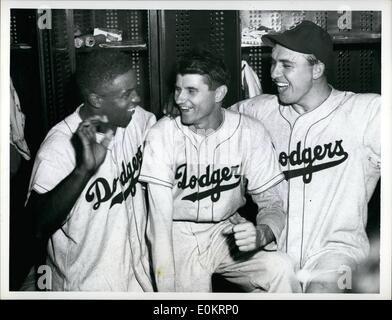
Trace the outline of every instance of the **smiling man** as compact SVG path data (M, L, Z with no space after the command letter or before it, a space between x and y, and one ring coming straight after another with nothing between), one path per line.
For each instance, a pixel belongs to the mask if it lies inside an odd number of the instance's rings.
M48 254L47 263L51 271L51 290L82 291L151 291L152 287L149 275L148 254L144 239L146 222L146 210L143 191L138 181L142 157L142 147L146 131L155 121L155 116L139 107L140 100L137 90L136 74L132 67L130 57L123 53L110 50L99 50L86 55L83 63L78 66L77 79L85 102L73 113L52 128L39 149L35 162L31 179L28 206L34 214L36 237L43 239L49 239L47 248Z
M341 279L352 280L347 278L368 255L369 243L365 230L367 219L367 203L371 197L380 176L380 96L376 94L358 94L337 90L328 84L325 71L333 62L333 46L331 38L327 32L310 21L304 21L295 27L280 34L263 36L263 41L273 47L272 54L271 77L278 89L278 95L262 95L238 103L230 108L254 117L262 122L270 133L286 181L280 185L280 195L285 201L285 208L288 212L286 227L279 240L279 248L289 254L293 260L305 292L342 292L348 288Z
M287 256L275 250L275 242L284 227L285 216L281 206L281 201L274 188L283 178L270 139L263 126L254 119L221 108L227 90L228 74L222 60L207 52L194 52L187 55L178 63L174 97L181 114L176 119L162 118L149 132L146 141L140 180L147 183L150 208L147 231L151 247L153 270L158 291L211 292L211 277L213 273L218 273L247 292L297 292L301 289L295 277L291 263ZM244 205L247 191L259 207L256 225L238 215L237 210Z

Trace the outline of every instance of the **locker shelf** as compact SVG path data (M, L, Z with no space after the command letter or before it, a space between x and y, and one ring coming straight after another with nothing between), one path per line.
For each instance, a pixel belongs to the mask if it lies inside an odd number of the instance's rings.
M122 45L118 44L119 45L108 46L110 45L105 46L101 45L92 47L87 47L75 48L76 53L79 53L90 52L94 50L101 49L110 49L126 51L147 51L147 46L146 44L138 45L125 45L127 44Z
M375 43L379 43L381 40L381 33L358 33L343 32L339 33L332 33L331 36L334 44L358 44ZM252 44L242 43L240 48L253 48L264 47L268 46L263 43L257 44Z

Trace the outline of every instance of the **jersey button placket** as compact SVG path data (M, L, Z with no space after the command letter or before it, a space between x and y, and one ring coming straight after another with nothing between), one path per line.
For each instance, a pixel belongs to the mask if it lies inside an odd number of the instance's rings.
M198 175L199 182L202 175L207 175L207 168L210 164L210 175L213 169L213 165L209 158L208 153L208 149L207 145L209 140L205 139L200 143L199 150L199 177ZM199 200L199 210L203 221L212 221L213 218L211 214L212 210L211 209L210 197L208 197ZM211 185L201 186L199 185L199 192L204 192L214 187ZM209 179L209 177L206 178Z
M289 255L295 257L296 262L301 263L301 249L303 229L303 212L304 208L303 197L303 192L304 184L302 176L292 178L288 180L290 193L289 195L290 221L289 220L290 230L289 234L296 235L295 237L291 236L288 240L289 249L287 248ZM304 124L301 117L299 117L292 126L288 157L288 169L290 171L303 168L303 164L301 164L303 138L305 134L304 129Z

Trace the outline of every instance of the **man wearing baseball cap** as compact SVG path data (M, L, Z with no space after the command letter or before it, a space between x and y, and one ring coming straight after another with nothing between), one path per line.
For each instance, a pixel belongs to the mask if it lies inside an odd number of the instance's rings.
M253 116L261 121L270 133L285 179L279 186L287 214L286 226L278 242L281 250L287 252L294 261L297 275L302 284L303 292L344 292L351 288L351 275L368 256L369 248L369 241L365 230L367 221L367 204L371 197L380 176L380 114L381 100L378 94L356 94L352 92L338 90L329 85L325 72L333 64L333 45L330 35L322 28L310 21L304 21L293 28L282 33L265 35L262 39L265 44L273 47L272 52L271 77L278 90L277 96L264 94L235 104L231 109Z

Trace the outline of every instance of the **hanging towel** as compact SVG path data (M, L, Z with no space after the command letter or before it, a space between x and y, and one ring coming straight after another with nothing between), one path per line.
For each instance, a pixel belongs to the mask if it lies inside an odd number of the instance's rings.
M242 69L241 80L242 88L244 89L246 98L251 98L255 96L260 95L262 92L261 84L257 75L254 71L245 60L242 60L241 66L242 65L241 71Z
M17 93L13 85L12 79L10 77L10 143L15 146L16 150L22 155L25 160L30 160L30 151L24 137L25 116L21 110L20 103Z

